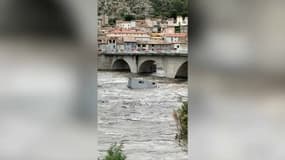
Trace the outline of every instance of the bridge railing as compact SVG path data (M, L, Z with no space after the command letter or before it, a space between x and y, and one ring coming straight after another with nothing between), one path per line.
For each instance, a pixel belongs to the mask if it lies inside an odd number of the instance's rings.
M150 50L107 50L99 52L99 53L104 54L122 54L126 53L131 54L188 54L188 50L186 49L184 50L161 50L157 51L156 49L156 51Z

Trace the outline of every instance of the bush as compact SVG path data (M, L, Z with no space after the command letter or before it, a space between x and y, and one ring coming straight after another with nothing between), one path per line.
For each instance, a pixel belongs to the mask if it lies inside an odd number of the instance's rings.
M108 22L110 24L108 25L115 26L116 22L117 19L115 18L109 18Z
M187 147L188 141L188 104L187 102L183 102L182 106L178 109L174 111L173 115L176 122L177 128L178 133L177 133L175 138L178 140L179 144L185 147Z
M107 154L104 158L103 160L126 160L126 156L123 152L122 147L123 149L123 145L122 144L118 145L116 142L115 144L111 144L113 145L108 149Z
M125 21L131 21L136 19L137 18L133 15L129 14L125 15L123 17Z
M188 16L189 4L188 0L149 0L151 5L152 9L151 15L155 17L170 18L170 17L175 18L178 16L182 16L184 17Z

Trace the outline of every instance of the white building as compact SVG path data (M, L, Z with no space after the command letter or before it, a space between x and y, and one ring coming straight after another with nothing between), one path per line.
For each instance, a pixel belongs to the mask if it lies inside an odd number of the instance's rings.
M188 25L188 17L184 17L184 19L182 16L178 16L176 19L176 25L179 25L177 26L182 25L180 26Z
M136 26L136 21L125 21L117 20L116 22L116 26L117 28L128 29L135 28Z
M169 18L167 21L168 26L187 26L188 24L188 17L184 17L184 18L181 16L177 16L177 18L175 19L173 18Z

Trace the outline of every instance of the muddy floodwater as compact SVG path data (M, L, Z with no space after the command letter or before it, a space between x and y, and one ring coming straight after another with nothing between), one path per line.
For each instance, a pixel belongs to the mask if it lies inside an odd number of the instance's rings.
M98 95L99 137L98 141L99 147L99 154L101 158L105 155L106 151L113 142L122 142L124 145L124 151L127 156L127 160L187 160L187 153L179 146L175 140L176 129L176 125L172 115L174 109L177 109L187 95L188 86L186 81L177 81L149 76L143 76L147 79L154 79L158 84L158 88L152 89L131 89L127 88L127 84L129 73L117 72L106 72L100 71L98 74Z

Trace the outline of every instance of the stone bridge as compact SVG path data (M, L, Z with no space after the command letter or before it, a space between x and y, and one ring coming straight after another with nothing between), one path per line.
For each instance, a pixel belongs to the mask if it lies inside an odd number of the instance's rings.
M103 53L98 55L98 70L121 70L129 71L132 73L153 73L158 70L162 71L163 75L168 78L187 78L188 74L188 54L169 54L165 53L165 54L161 53L147 54L122 53Z

